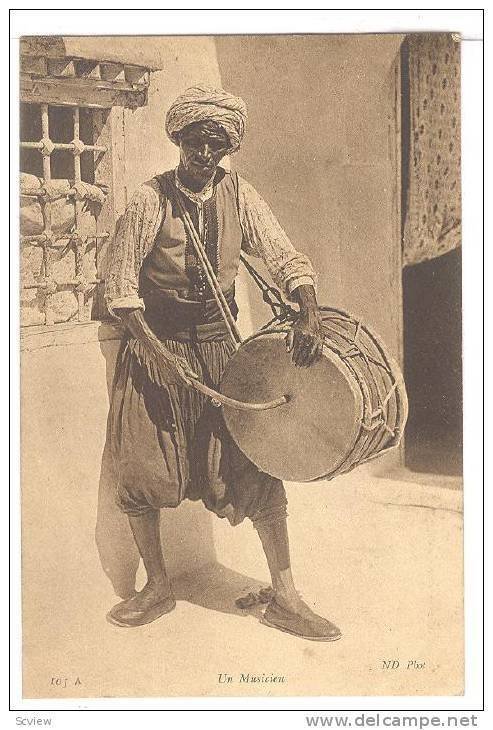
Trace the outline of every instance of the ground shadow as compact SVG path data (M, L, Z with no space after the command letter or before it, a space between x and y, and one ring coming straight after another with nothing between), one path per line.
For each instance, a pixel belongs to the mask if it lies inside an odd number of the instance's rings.
M236 604L236 599L246 596L250 593L256 593L263 588L267 588L269 585L230 569L215 561L194 572L181 573L173 582L173 590L177 600L183 600L212 610L239 615L254 615L259 618L264 607L260 602L247 609L241 609Z
M111 456L107 439L102 458L99 486L97 517L95 531L95 538L101 564L103 569L113 586L115 593L122 598L127 598L134 592L137 572L139 565L140 557L131 533L126 516L118 509L115 500L115 478Z

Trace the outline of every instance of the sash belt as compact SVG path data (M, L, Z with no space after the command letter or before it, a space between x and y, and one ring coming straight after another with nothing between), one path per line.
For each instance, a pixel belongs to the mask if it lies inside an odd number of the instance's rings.
M160 340L173 339L183 342L198 342L210 340L222 340L228 338L228 330L215 299L194 300L183 297L178 292L159 289L155 289L143 295L145 307L144 316L148 325ZM234 287L223 294L236 320L238 309L235 299Z

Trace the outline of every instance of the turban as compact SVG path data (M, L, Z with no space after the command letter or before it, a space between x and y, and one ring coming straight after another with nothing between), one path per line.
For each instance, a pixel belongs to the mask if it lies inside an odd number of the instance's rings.
M166 115L166 132L173 143L178 144L178 135L180 131L190 124L207 120L212 120L218 123L225 131L230 141L231 152L236 151L239 147L244 134L247 115L247 109L243 100L221 89L198 85L188 89L174 101Z

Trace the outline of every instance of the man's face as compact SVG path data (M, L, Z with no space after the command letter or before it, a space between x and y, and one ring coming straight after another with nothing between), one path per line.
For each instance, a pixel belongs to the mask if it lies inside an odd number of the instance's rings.
M230 148L230 141L224 129L214 121L204 121L191 124L184 128L180 135L180 152L181 166L192 179L205 185L212 177L220 161L227 153Z

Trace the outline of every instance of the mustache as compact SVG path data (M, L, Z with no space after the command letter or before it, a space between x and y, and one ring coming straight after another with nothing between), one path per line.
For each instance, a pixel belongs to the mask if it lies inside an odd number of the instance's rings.
M189 164L193 164L192 165L201 167L205 169L212 169L214 166L214 161L212 160L205 160L198 158L194 157L190 157L192 158L189 158Z

